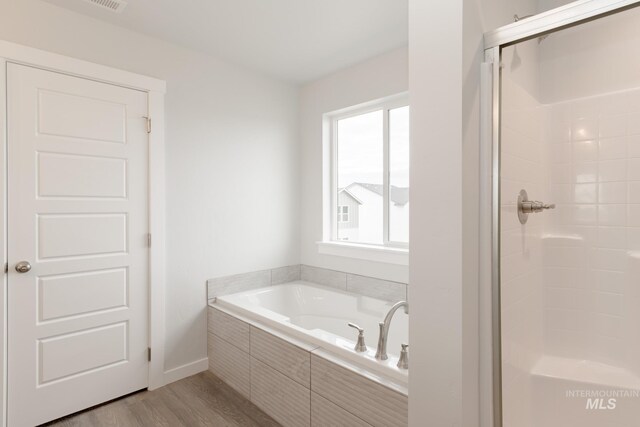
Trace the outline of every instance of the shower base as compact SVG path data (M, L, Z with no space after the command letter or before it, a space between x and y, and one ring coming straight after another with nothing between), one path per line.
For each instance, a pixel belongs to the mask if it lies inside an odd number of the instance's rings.
M531 370L532 402L532 427L563 427L570 426L593 427L637 427L640 416L640 378L634 373L625 369L593 361L547 356L543 356Z

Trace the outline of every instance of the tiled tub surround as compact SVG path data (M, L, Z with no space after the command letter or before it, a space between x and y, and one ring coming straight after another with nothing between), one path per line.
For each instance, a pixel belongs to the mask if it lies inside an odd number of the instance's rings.
M208 308L208 350L210 370L285 426L407 426L407 372L397 369L396 364L401 342L408 342L408 316L399 309L391 324L388 347L389 360L385 362L374 360L380 322L393 303L409 298L407 284L304 265L284 267L212 279L207 282ZM356 353L353 349L357 333L346 325L353 322L364 328L368 353ZM307 302L315 298L314 307L304 304L305 296Z
M305 265L294 265L268 270L263 270L207 280L207 297L209 301L216 297L299 280L315 283L325 286L388 301L408 300L408 284L383 280L375 278Z
M244 316L229 312L224 308L211 304L208 308L209 321L208 326L208 346L210 370L286 427L323 426L378 426L383 427L406 426L408 422L407 399L406 387L339 358L313 344L303 341Z

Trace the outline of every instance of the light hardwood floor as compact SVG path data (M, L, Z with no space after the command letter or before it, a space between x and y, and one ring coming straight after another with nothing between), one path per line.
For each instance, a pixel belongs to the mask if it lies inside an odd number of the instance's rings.
M143 391L50 423L45 426L66 427L129 427L164 426L171 427L230 426L252 426L261 427L280 426L275 421L250 402L211 373L207 371L171 384L153 391Z

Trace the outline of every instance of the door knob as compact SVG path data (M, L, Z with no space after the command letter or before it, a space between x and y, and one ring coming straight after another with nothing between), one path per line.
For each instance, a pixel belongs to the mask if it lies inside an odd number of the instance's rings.
M18 262L15 266L15 270L19 273L26 273L30 271L31 269L31 264L27 261L20 261L22 262Z

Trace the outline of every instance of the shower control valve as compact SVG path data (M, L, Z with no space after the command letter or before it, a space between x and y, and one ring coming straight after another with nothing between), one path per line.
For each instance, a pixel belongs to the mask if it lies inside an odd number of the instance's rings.
M525 213L538 213L544 210L549 209L555 209L555 204L545 204L539 201L528 201L526 202L522 202L522 211Z
M533 201L529 200L527 192L523 189L519 193L517 201L517 212L519 220L521 224L525 224L528 220L528 215L532 213L538 213L544 211L544 210L555 209L556 205L552 203L553 204L548 204L538 201Z

